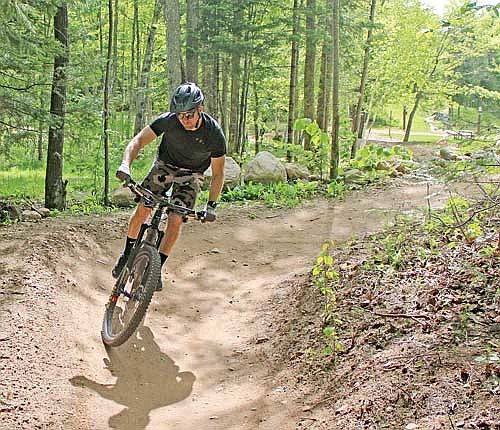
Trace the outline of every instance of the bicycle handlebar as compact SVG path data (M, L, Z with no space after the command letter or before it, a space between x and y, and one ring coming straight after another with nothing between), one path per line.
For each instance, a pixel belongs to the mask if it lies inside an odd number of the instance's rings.
M131 177L128 180L124 182L123 186L128 188L135 194L143 199L148 203L154 205L159 205L165 207L170 210L180 212L182 216L187 218L199 220L203 219L205 215L203 211L196 211L192 209L179 205L170 202L169 198L163 197L158 197L151 191L135 181Z

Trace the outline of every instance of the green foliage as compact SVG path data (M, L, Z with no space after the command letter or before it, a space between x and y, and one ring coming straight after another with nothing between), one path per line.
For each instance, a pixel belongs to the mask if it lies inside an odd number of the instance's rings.
M340 180L334 180L328 184L327 191L327 195L333 198L337 198L342 199L346 190L346 188L344 182Z
M369 144L357 151L355 158L350 163L350 167L362 170L376 170L381 161L406 160L411 160L413 155L411 150L398 145L388 148L376 145L377 144Z
M2 184L1 193L1 197L18 198L22 197L31 198L38 198L44 195L45 172L41 169L31 170L26 170L15 168L7 170L0 170L0 181Z
M237 186L222 192L221 201L235 201L262 200L269 207L295 207L303 201L312 198L320 192L320 188L318 182L306 182L298 181L294 183L280 183L264 185L265 184L255 184L251 182L243 186Z
M294 160L295 160L300 164L305 165L311 172L318 173L322 177L328 171L330 146L330 138L328 133L322 131L316 122L306 118L296 119L293 128L295 131L304 132L310 136L311 150L305 150L302 145L291 145L288 148Z
M450 248L454 247L456 241L464 240L469 243L473 242L484 233L481 225L480 216L470 216L471 203L466 199L462 197L452 197L447 202L443 210L439 211L435 211L432 215L430 220L426 224L426 228L428 232L445 235L448 239Z
M388 123L387 109L410 107L414 100L416 88L426 90L425 108L447 106L449 93L453 96L454 105L461 103L464 128L476 123L477 109L481 101L485 128L498 122L499 54L499 21L494 16L495 8L470 7L462 10L457 6L449 18L449 26L443 27L437 18L417 4L397 0L378 4L366 94L371 120ZM212 81L231 85L230 56L237 51L244 58L249 58L248 83L243 134L251 133L254 120L264 133L262 146L281 156L290 151L295 160L323 178L329 170L329 135L309 120L298 119L294 130L311 135L312 151L305 151L301 145L286 147L282 137L286 128L289 84L291 9L276 0L265 2L220 1L215 9L212 2L200 2L200 13L207 30L200 35L200 43L207 48L200 51L200 66L210 73L214 58L218 59L218 74ZM2 185L2 194L35 197L43 196L43 183L38 174L44 169L48 130L53 57L60 49L53 39L52 21L59 2L48 0L29 2L6 0L0 18L3 30L0 39L2 43L0 85L3 91L0 113L0 170L30 170L17 184ZM104 185L102 85L106 54L107 11L98 1L68 2L70 46L70 64L66 71L68 78L64 158L64 179L68 179L68 197L83 193L100 196ZM134 4L121 3L117 11L119 35L117 33L110 110L110 177L120 161L124 146L131 139L136 109L134 100L140 64L137 53L143 54L154 2L138 2L139 27L133 31ZM353 137L350 131L350 107L356 102L359 74L367 28L366 5L361 2L345 2L342 6L342 60L340 113L341 159L347 159ZM165 39L164 22L159 20L148 94L147 121L167 109L169 95L165 71L168 60L164 55ZM318 6L317 54L323 42L330 43L322 18L331 11L322 4ZM155 144L150 146L134 164L135 176L140 177L148 170ZM286 203L296 201L295 190L283 188L266 194L268 205L279 194ZM355 162L375 178L373 166L377 158L385 159L379 154L370 153ZM209 103L216 93L215 88L207 88L207 111L227 121L227 112L218 112L219 103ZM443 47L444 60L430 79L428 67L434 64L438 47ZM330 184L327 193L336 197L342 195L344 186L339 182ZM185 37L185 8L181 8L181 37ZM296 111L301 109L303 94L299 90ZM248 156L247 152L236 156L243 163ZM130 49L137 36L141 46ZM457 163L457 174L468 166ZM299 76L303 76L304 63L299 63ZM421 115L417 114L414 126L418 128ZM232 20L240 10L242 20ZM39 141L42 160L38 160Z
M344 347L339 338L339 331L342 326L342 322L338 316L338 304L335 286L339 283L340 277L339 273L334 267L334 260L330 253L330 249L334 246L334 241L323 244L321 252L317 258L312 270L312 277L316 288L318 288L324 298L324 321L323 334L326 345L322 351L322 355L331 356L334 362L337 354L344 352Z

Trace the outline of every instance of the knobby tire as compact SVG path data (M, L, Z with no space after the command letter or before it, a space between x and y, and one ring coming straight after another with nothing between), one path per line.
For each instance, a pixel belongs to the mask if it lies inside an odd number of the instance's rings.
M109 346L119 346L129 339L134 333L145 315L157 286L158 281L161 274L161 264L159 254L156 248L147 244L143 244L137 253L132 264L129 276L120 283L113 291L106 307L101 335L104 343ZM124 324L119 323L118 319L122 318L127 312L129 306L135 308ZM121 290L126 287L129 282L132 284L128 293L133 297L127 299ZM125 309L117 308L118 300L123 297L124 301L119 305L125 307ZM122 279L121 275L118 279Z

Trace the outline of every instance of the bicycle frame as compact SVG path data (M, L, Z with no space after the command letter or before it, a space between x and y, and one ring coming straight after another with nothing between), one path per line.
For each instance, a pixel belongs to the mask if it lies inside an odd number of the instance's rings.
M133 334L144 317L150 304L154 293L157 289L158 281L161 276L161 261L159 250L164 234L164 214L167 218L169 212L174 211L182 217L185 222L189 218L203 220L204 212L196 212L195 210L171 203L169 198L159 197L143 186L130 179L126 184L147 206L152 208L151 216L142 224L137 238L124 267L118 277L106 306L101 334L104 343L109 346L118 346L122 344ZM123 301L119 298L124 297Z
M131 266L138 250L143 243L147 243L159 250L161 242L164 236L164 232L160 227L162 220L162 215L174 211L178 213L180 212L184 222L190 219L202 220L204 213L200 211L198 212L193 209L171 203L169 197L159 197L154 194L148 189L139 184L130 178L125 185L135 194L139 197L147 204L152 207L152 214L149 222L147 221L142 224L137 238L131 251L126 264L115 284L115 288L124 283L123 282L129 275Z

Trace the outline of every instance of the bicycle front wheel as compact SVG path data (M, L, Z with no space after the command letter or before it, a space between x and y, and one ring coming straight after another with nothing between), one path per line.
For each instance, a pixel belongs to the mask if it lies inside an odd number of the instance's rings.
M110 346L118 346L124 343L135 331L141 322L150 303L161 273L161 266L159 254L156 248L145 243L138 251L130 268L124 275L120 276L107 304L101 334L103 342Z

